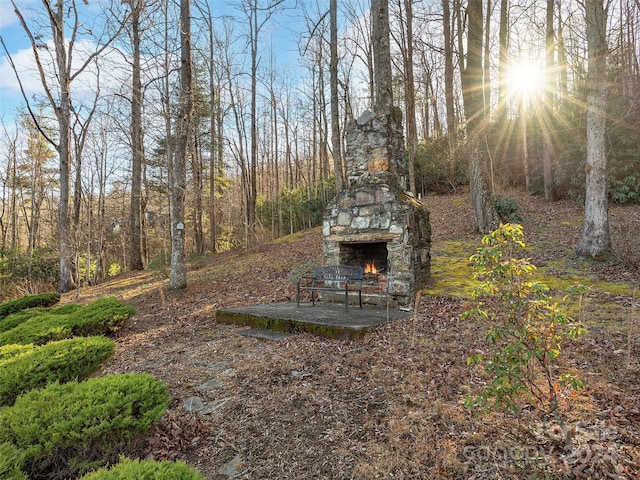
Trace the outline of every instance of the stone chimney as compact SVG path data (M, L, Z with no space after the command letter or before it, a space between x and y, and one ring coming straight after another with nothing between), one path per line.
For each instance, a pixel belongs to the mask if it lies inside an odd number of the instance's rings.
M367 110L358 118L349 122L346 127L346 149L345 160L347 179L347 188L354 185L368 175L373 175L384 178L387 183L405 190L406 182L406 173L403 146L401 111L395 107L390 114L375 114Z
M367 276L363 292L363 301L370 303L400 305L411 305L416 292L427 284L430 272L430 252L431 232L428 211L419 200L414 198L405 191L405 173L401 116L399 109L392 109L392 114L376 114L368 111L348 124L346 134L346 163L347 179L346 188L337 194L326 208L323 221L324 261L326 265L352 265L366 267L373 262L377 268L376 273Z

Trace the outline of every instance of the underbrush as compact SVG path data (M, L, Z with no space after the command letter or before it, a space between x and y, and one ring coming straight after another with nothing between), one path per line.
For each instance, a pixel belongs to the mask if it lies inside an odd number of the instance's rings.
M124 321L135 313L135 309L122 303L114 298L103 298L83 307L73 306L66 306L51 310L43 309L37 311L27 310L11 315L2 320L0 338L0 345L15 344L26 344L30 343L41 345L51 341L80 336L102 335L111 333L117 330ZM4 330L7 325L11 325L10 329Z
M87 337L51 342L43 346L23 345L11 345L0 347L0 405L9 405L13 404L18 395L54 382L64 383L73 380L83 380L96 371L99 366L114 355L115 343L105 337Z
M0 320L11 314L30 308L39 307L51 307L60 301L60 294L55 292L46 293L31 295L16 299L0 304Z
M80 480L123 480L138 479L161 480L205 480L203 476L193 468L182 462L156 461L142 461L123 458L118 464L108 469L101 469L83 476Z
M612 239L616 256L626 267L640 271L640 241L638 241L638 234L640 227L640 223L636 217L631 211L628 213L623 209L620 220L614 224Z
M42 478L59 479L74 477L106 464L118 452L118 448L138 435L148 431L152 424L160 418L166 409L169 401L168 388L148 374L121 374L62 384L54 383L40 390L34 390L18 398L13 406L0 410L0 444L8 443L23 454L22 470L33 480Z

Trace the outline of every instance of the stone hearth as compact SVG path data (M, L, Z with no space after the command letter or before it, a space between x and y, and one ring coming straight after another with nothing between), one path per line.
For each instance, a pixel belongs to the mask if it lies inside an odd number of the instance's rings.
M404 163L399 115L378 116L366 111L362 116L347 126L346 143L347 188L336 195L326 208L323 221L324 261L326 265L346 264L365 267L374 264L376 270L364 277L363 301L370 303L383 304L389 302L394 305L411 305L415 292L424 287L429 279L431 230L428 211L421 202L405 192L401 187L404 183Z

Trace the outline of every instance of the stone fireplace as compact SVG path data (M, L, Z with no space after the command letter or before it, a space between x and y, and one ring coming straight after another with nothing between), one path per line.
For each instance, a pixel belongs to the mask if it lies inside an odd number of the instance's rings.
M411 305L415 292L424 287L429 277L431 232L428 211L421 202L405 192L403 188L405 177L401 121L398 112L387 115L377 115L366 111L361 117L348 123L346 135L346 154L347 186L327 206L323 218L324 261L326 265L348 264L365 268L365 280L363 288L363 301L376 304Z

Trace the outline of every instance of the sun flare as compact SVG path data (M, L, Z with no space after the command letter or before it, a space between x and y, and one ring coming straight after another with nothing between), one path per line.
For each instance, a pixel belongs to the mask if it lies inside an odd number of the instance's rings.
M536 60L523 60L513 64L509 70L507 85L509 91L513 96L517 96L523 99L529 99L541 93L543 89L544 81L544 70Z

